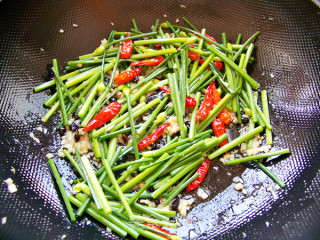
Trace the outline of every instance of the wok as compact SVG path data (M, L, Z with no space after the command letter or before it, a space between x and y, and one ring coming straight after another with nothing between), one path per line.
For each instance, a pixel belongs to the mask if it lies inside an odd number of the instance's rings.
M85 219L71 224L49 172L45 155L49 152L56 152L59 142L59 135L54 129L57 117L43 124L41 118L47 111L42 104L50 94L50 90L34 94L33 87L44 82L48 63L57 58L62 68L66 61L94 50L102 39L114 28L120 31L130 30L131 18L135 18L140 28L147 33L157 18L173 22L185 16L199 28L205 28L221 42L221 33L226 32L229 41L234 42L240 32L245 40L257 31L262 32L256 41L255 62L249 72L269 93L271 116L275 135L279 137L275 144L276 148L291 148L292 154L288 157L267 165L288 185L286 190L277 190L275 184L257 169L238 167L227 168L215 162L204 185L210 189L209 200L198 202L185 219L178 218L182 226L176 232L187 240L190 236L190 231L194 232L191 237L202 239L319 239L320 205L319 143L320 137L319 67L320 59L320 10L316 4L310 1L190 1L186 0L172 1L111 1L77 0L71 1L1 0L0 5L0 106L0 218L7 217L6 224L0 224L0 239L7 239L96 239L116 238L95 222L88 224ZM55 157L59 169L69 169L62 173L66 184L75 176L67 163ZM242 177L249 194L244 195L232 189L235 176ZM19 191L10 195L3 180L11 177ZM47 129L48 133L35 131L40 124ZM31 131L41 140L37 144L30 136ZM78 24L78 29L72 24Z

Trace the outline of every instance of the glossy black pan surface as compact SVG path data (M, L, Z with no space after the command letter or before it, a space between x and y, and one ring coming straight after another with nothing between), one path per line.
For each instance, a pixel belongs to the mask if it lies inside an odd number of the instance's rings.
M210 189L210 199L194 207L186 219L178 218L182 226L176 231L184 238L188 238L193 230L195 237L201 239L314 239L319 237L320 205L319 143L320 137L319 65L320 61L320 9L311 1L172 1L109 1L79 0L25 1L1 0L0 5L0 180L0 218L7 217L6 224L0 224L0 239L60 239L66 235L66 239L98 239L113 238L103 227L94 223L87 225L85 220L70 224L58 192L48 170L46 155L49 151L54 152L59 144L59 135L54 129L56 118L43 125L39 114L44 115L47 111L41 104L48 98L50 91L33 94L33 87L43 82L47 65L56 57L62 68L66 61L91 52L112 29L127 31L131 26L130 18L135 18L141 30L148 32L157 18L173 22L185 16L199 28L204 27L221 42L221 32L226 32L229 41L234 42L240 32L245 40L257 31L261 32L256 42L255 61L250 74L269 92L271 115L275 133L279 138L274 145L278 148L291 148L292 156L268 165L288 186L285 191L277 190L275 184L257 169L227 168L218 163L213 164L205 186ZM248 194L244 195L233 189L235 176L240 176L244 181ZM10 194L3 180L11 177L18 188L18 192ZM70 169L69 165L55 156L58 167ZM68 180L75 176L71 171L64 171L64 177ZM48 133L39 132L35 129L41 125L48 129ZM37 144L30 136L31 131L41 140ZM72 26L78 24L78 29Z

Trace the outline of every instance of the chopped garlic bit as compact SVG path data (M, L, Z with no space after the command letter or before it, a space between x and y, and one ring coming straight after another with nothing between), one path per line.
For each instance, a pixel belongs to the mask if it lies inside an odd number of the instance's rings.
M243 184L241 183L237 183L236 185L235 183L234 189L238 191L242 191L243 189Z
M209 197L208 193L205 192L202 188L198 188L197 193L198 196L204 200L208 198Z
M181 9L182 8L186 8L186 6L182 4L180 4Z
M34 133L31 132L29 135L36 143L40 143L40 141L36 136L35 138Z
M2 217L1 220L1 224L6 224L7 222L7 217Z
M14 193L17 192L17 188L15 184L14 184L12 179L10 178L7 179L3 181L8 185L8 190L10 193Z
M67 235L65 234L64 233L61 237L61 239L65 239Z
M176 20L176 23L179 23L180 22L178 17Z
M114 26L114 23L113 22L109 23L113 26Z
M63 31L65 30L61 29L59 31L61 34L65 32Z
M162 16L167 17L167 15L165 14Z
M11 167L11 171L14 175L16 173L16 169L13 167Z
M46 157L49 159L51 159L55 156L51 153L47 153L49 154L46 154Z
M80 27L79 26L79 25L74 23L72 26L76 28Z
M191 199L181 199L179 202L179 204L178 209L181 216L184 217L187 215L187 211L188 211L195 200L194 198L189 198Z
M45 51L44 48L40 48L40 51L43 51L41 52Z

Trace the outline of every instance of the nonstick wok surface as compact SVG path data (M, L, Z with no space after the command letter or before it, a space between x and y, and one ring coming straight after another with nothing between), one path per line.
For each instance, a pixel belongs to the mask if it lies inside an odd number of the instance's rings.
M173 22L185 16L199 28L204 28L221 43L221 32L226 32L229 41L235 42L238 33L242 33L244 41L257 31L262 32L256 41L255 62L249 73L269 92L271 117L275 134L279 139L275 141L275 148L290 148L292 152L290 156L268 164L269 168L287 184L287 190L277 190L274 182L252 166L246 169L239 167L228 168L215 161L204 184L210 191L210 200L198 202L185 219L178 218L182 226L176 232L185 239L189 238L190 231L194 231L199 239L319 239L320 203L319 142L320 138L319 63L320 9L311 1L174 1L157 0L143 1L104 1L100 0L48 1L25 1L1 0L0 5L0 200L0 218L7 217L7 224L0 224L0 239L97 239L116 238L89 217L93 223L89 224L84 220L71 224L59 194L48 169L45 155L49 152L56 152L59 145L59 137L54 128L57 122L57 117L44 124L38 114L44 115L47 111L42 104L50 94L50 90L35 94L32 87L45 82L47 65L57 58L61 69L67 61L94 50L113 28L119 31L128 31L131 26L131 18L135 18L139 26L144 32L148 31L157 18ZM69 164L55 156L58 168L69 169L63 172L65 186L74 176ZM243 178L248 194L244 195L233 190L235 176ZM11 177L19 191L10 195L3 180ZM28 135L32 132L40 139L39 145ZM48 133L36 132L38 125L48 129ZM65 33L58 33L61 28ZM78 24L78 29L72 26Z

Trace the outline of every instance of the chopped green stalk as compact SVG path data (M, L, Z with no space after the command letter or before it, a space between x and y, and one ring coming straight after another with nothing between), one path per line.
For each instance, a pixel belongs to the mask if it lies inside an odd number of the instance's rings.
M86 101L85 104L83 104L79 112L78 111L78 116L81 118L85 116L89 109L89 108L94 100L95 96L97 95L99 82L96 83L96 84L91 90L87 98L86 97Z
M129 127L130 128L125 128L114 132L102 135L100 135L100 138L99 136L100 141L116 136L118 136L120 134L130 132L131 128ZM141 127L143 125L135 125L134 128L137 129Z
M290 150L288 149L285 149L281 150L273 151L256 155L242 158L226 161L226 165L232 165L244 163L250 161L262 159L266 158L290 153Z
M266 167L261 163L257 160L254 160L254 161L261 169L262 170L272 179L282 188L286 188L286 185L273 173Z
M251 138L257 134L261 133L263 131L263 127L260 126L240 136L232 141L221 147L209 155L209 159L213 159L230 150L235 147L239 145L243 142L246 141Z
M106 219L97 212L99 211L95 211L90 207L86 209L86 212L92 217L103 224L111 229L121 236L124 237L128 234L127 233L122 227L119 227ZM69 199L71 203L78 207L81 207L82 203L81 201L72 196L69 196Z
M176 78L174 73L172 74L168 74L168 76L170 91L172 101L174 108L175 114L177 118L178 123L180 130L181 138L185 138L186 135L184 125L182 112L181 114L181 101L180 96L178 90L177 78Z
M258 89L260 86L260 84L259 84L247 74L244 70L240 69L238 65L237 65L224 54L214 47L213 46L209 46L207 49L211 51L213 53L219 57L227 64L233 69L241 75L250 85L251 86L255 89Z
M191 83L191 87L190 92L192 93L194 93L201 90L199 88L200 86L200 85L204 83L211 75L212 72L207 70L205 70L204 73L199 76L193 83L192 85ZM207 85L219 76L219 74L216 74L208 80L208 84Z
M53 59L53 66L52 70L55 76L56 80L58 80L58 82L63 89L64 91L67 95L71 102L74 103L75 101L73 97L71 95L69 91L61 79L59 73L58 69L57 60L55 59Z
M102 157L101 156L101 151L99 142L98 138L93 137L91 138L92 142L92 145L95 157L98 158ZM94 131L95 130L91 131L94 132Z
M190 74L190 78L192 78L196 72L198 68L200 59L196 59L193 63L192 69ZM202 50L203 46L203 39L200 39L198 47L198 50ZM201 34L205 34L206 30L207 29L202 29L201 32Z
M84 169L85 170L92 185L92 189L95 193L102 207L103 211L107 214L109 214L112 210L107 200L104 195L103 191L100 184L99 183L97 178L96 178L94 170L93 170L89 161L86 157L80 157L79 160L83 165Z
M192 163L187 166L177 174L173 177L165 184L152 193L152 197L155 199L156 198L165 191L178 181L178 180L184 176L190 171L198 166L205 158L201 157Z
M195 137L196 131L196 113L197 113L200 101L201 92L197 92L195 99L196 101L196 105L193 110L192 113L190 125L189 136L189 141L193 141Z
M85 211L86 211L89 206L91 202L91 198L88 196L83 203L78 209L76 213L77 216L81 217Z
M190 157L186 156L182 161L180 161L176 164L171 167L166 171L164 173L169 171L171 176L175 176L177 174L188 165L195 160L200 158L202 154L201 152L197 152L196 154L191 153L190 155L191 155Z
M188 26L194 30L194 31L199 32L197 28L190 22L184 17L182 17L182 19Z
M257 101L253 101L255 102L255 106L256 110L264 124L265 124L266 128L270 130L272 129L272 127L270 123L265 116L260 108L257 104ZM254 99L257 99L258 98L258 94L256 93L254 93Z
M163 185L170 180L171 176L169 175L166 176L161 178L160 178L155 182L153 183L153 187L155 190L162 186Z
M97 66L97 67L91 69L87 71L83 72L71 77L69 77L65 85L67 86L65 87L70 87L84 81L88 79L97 73L100 73L101 69L101 66ZM106 70L106 67L112 65L112 67L114 63L113 62L106 65L104 69ZM110 70L109 68L108 72Z
M100 108L101 103L103 102L109 92L111 88L109 85L108 86L95 102L90 110L87 114L83 121L82 120L81 126L84 127L86 126Z
M114 172L120 170L124 168L128 168L126 167L138 164L140 165L142 163L153 161L153 158L142 157L141 159L137 160L124 163L113 167L112 169Z
M243 51L244 50L246 49L248 45L252 42L254 38L256 38L259 33L260 32L257 32L249 38L241 47L233 57L233 59L231 60L235 61L236 61L236 60L240 55ZM240 37L240 34L239 35Z
M231 89L232 90L234 91L236 87L235 85L235 81L234 77L235 77L233 70L227 64L225 65L225 69L228 85ZM231 102L232 110L234 112L238 111L237 110L237 105L236 98L234 97ZM229 42L227 45L228 49L230 49L232 52L232 46ZM232 55L228 55L229 58L232 58Z
M160 160L159 160L146 166L139 167L139 169L141 172L144 171L149 168L164 162L170 159L172 157L170 156L164 159Z
M155 174L150 177L140 189L137 193L136 193L130 198L129 203L130 205L136 201L139 197L154 181L159 175L160 175L159 170ZM136 179L137 184L138 183L147 177L150 173L154 172L157 168L157 166L154 166L144 171L135 177L140 179ZM163 159L169 156L168 153L166 153L162 155L157 161L161 161ZM135 185L125 187L127 188L128 191L132 186L136 185L134 184ZM164 164L159 168L161 169L166 164ZM125 186L124 184L123 186Z
M134 121L133 116L132 109L130 101L130 97L129 94L126 95L127 99L128 111L129 115L129 119L131 131L132 140L134 152L135 158L136 160L139 159L139 152L137 140L135 129Z
M192 182L199 176L199 173L197 173L192 176L191 176L194 172L196 169L195 170L190 172L169 194L169 196L164 203L164 206L168 205L171 201L172 200Z
M194 74L189 80L189 83L192 83L206 68L210 62L212 62L214 55L215 54L211 54L205 61L197 70Z
M216 106L212 109L207 117L201 122L197 128L197 132L201 132L207 128L218 115L229 102L232 98L232 95L228 93L227 93Z
M122 191L125 192L127 191L136 185L144 179L155 170L158 166L156 165L152 167L147 169L136 176L128 182L124 184L121 188ZM161 160L166 158L170 155L166 154L165 153L165 158L164 155L157 160L157 161L161 161ZM131 200L130 201L131 203Z
M83 179L85 178L81 168L76 161L70 154L67 150L64 149L63 152L64 154L68 159L73 166L77 171L79 174Z
M187 93L187 87L188 89L190 88L186 86L189 86L187 78L188 72L187 59L188 61L188 50L186 49L182 49L181 52L181 60L180 73L180 77L179 82L182 84L179 84L180 90L180 94L181 104L183 116L185 115L185 104Z
M150 109L160 102L162 100L159 98L157 98L147 104L142 108L138 110L133 113L133 118L135 118L143 114ZM114 131L122 127L129 122L129 118L128 117L113 127L110 131Z
M147 217L146 217L135 215L135 220L139 221L144 222L155 224L161 226L169 227L171 228L175 228L177 227L175 223L167 222L168 221L163 221Z
M127 118L128 118L128 113L126 113L121 116L117 118L115 118L109 123L105 126L96 131L93 135L93 137L96 137L100 135L101 134L105 133L106 131L110 131L114 126ZM146 104L144 101L143 103L141 103L132 109L134 113L143 108L147 105Z
M269 108L268 105L267 91L266 90L262 90L261 93L261 98L262 102L263 112L269 124L270 124ZM266 138L267 144L272 145L273 145L273 142L271 129L266 129Z
M107 172L108 176L110 179L117 192L122 203L131 221L132 219L133 221L134 217L132 211L124 195L123 194L122 190L120 188L119 184L118 184L116 179L106 158L102 158L102 163L105 168Z
M183 38L177 37L175 38L170 38L154 39L140 40L134 41L134 44L138 46L139 45L157 44L166 44L179 43L183 43L188 42L190 44L194 42L192 40L190 43L190 38ZM194 39L195 42L198 39Z
M150 91L150 89L153 85L153 83L151 82L147 82L146 84L137 91L131 95L130 96L130 103L132 104L139 98L144 94L149 91ZM124 104L121 109L120 114L121 114L127 110L127 106L128 105ZM117 101L121 104L126 103L126 97L122 98ZM122 110L123 109L125 110Z
M55 85L55 80L53 80L55 79L51 80L40 85L35 87L34 90L36 92L38 92L46 89L51 87ZM75 70L75 71L68 73L60 77L61 81L64 81L68 79L69 77L74 76L80 73L80 70Z
M139 31L135 20L133 17L132 20L131 19L133 27L135 30Z
M150 52L149 52L138 54L131 55L131 59L136 59L134 60L141 59L149 58L159 56L166 54L175 53L178 51L174 48L168 48L170 49L157 50Z
M138 227L134 226L132 226L134 230L135 230L142 236L148 239L155 240L166 240L166 238L160 236L150 231L144 230Z
M236 41L236 44L240 44L241 42L242 36L241 32L240 35L239 33Z
M138 129L137 134L139 135L143 134L153 121L154 121L156 117L167 102L169 98L169 96L166 96L159 104L157 107L148 118L146 122Z
M72 208L66 193L63 185L61 181L60 175L57 169L55 164L52 159L49 159L48 163L49 163L51 169L54 177L56 181L59 188L60 192L62 196L67 209L68 213L70 217L71 221L75 221L76 219Z
M56 83L56 86L58 95L59 103L61 111L63 121L63 125L66 126L68 125L68 119L65 106L64 100L62 92L60 85L61 84L59 84L57 79L55 79Z

